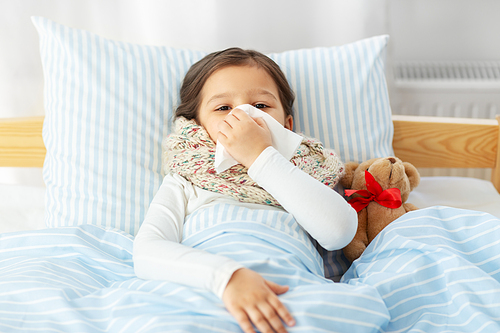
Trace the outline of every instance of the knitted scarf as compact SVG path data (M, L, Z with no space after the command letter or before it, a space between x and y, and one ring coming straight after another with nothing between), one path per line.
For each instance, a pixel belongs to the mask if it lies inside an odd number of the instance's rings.
M207 131L193 120L189 120L180 116L175 123L175 131L167 137L163 144L163 167L166 175L170 172L176 173L182 176L193 184L203 189L228 195L242 202L263 204L281 207L279 203L266 191L258 185L247 174L247 168L240 164L234 166L221 173L217 174L214 168L215 150L216 146L209 136ZM344 171L343 164L333 151L325 149L321 143L313 139L304 137L291 161L296 166L322 183L333 188Z

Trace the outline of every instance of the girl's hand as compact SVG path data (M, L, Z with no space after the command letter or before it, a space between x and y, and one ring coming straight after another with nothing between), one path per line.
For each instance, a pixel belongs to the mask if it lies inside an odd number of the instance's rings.
M229 113L219 125L219 132L218 139L228 151L230 155L240 163L249 168L264 149L272 145L272 141L271 134L267 125L262 118L252 118L245 112L239 109L234 109L230 115Z
M289 326L293 326L295 322L293 318L284 305L280 301L277 296L288 291L288 286L282 286L266 280L259 274L247 268L243 268L234 272L226 287L222 299L228 311L235 317L243 331L247 333L254 332L252 322L260 332L286 332L282 320Z

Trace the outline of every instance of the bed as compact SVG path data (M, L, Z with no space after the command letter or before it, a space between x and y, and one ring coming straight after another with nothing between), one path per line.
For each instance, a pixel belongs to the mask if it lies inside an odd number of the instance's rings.
M45 117L0 120L0 166L43 168L46 187L0 185L2 207L0 243L0 331L89 332L239 332L239 326L213 294L162 281L138 280L133 271L132 249L134 237L148 204L161 180L161 139L169 130L160 126L176 103L170 92L177 88L185 68L203 54L165 48L153 48L110 41L83 31L62 26L43 18L33 18L41 39L42 61L46 78ZM424 177L408 200L421 208L394 221L377 236L360 258L350 265L338 250L323 257L324 267L311 267L322 262L310 249L306 239L293 246L303 249L299 262L314 262L304 273L321 280L323 272L341 283L325 282L299 285L280 297L296 318L297 324L290 332L352 331L359 332L498 332L500 328L500 136L498 120L396 116L389 113L381 58L388 38L383 36L349 45L326 49L300 50L271 55L284 68L298 99L297 129L320 138L338 152L345 161L393 154L419 168L491 168L492 181L455 177ZM343 82L340 94L327 85L325 95L320 84L300 88L310 80L297 78L307 67L325 73L325 62L336 63L331 72L350 66L356 67L334 77ZM295 73L292 59L326 59L330 51L334 56L330 60L309 66L299 66ZM347 90L357 98L330 105L338 110L335 116L317 109L329 109L327 97L341 101ZM355 78L346 75L362 73L364 62L368 72L358 78L367 84L357 90ZM126 88L117 83L122 73L127 80L143 83ZM155 82L170 94L156 94ZM191 236L190 245L195 246L204 243ZM167 66L174 58L183 60L172 67ZM163 72L165 76L156 79L152 73ZM107 82L111 84L94 85L97 79ZM274 243L263 236L260 240L269 244ZM279 250L293 252L283 244ZM318 82L330 82L311 75ZM354 62L351 51L361 60Z

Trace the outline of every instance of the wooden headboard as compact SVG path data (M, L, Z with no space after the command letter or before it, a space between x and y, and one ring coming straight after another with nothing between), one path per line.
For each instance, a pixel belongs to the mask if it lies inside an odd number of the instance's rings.
M393 119L394 125L394 137L393 144L395 155L419 168L492 168L491 182L500 193L500 141L499 130L500 116L497 116L497 120L489 119L475 119L439 117L399 116L394 115ZM17 167L42 167L46 151L42 138L42 129L44 117L29 117L25 118L8 118L0 119L0 166Z

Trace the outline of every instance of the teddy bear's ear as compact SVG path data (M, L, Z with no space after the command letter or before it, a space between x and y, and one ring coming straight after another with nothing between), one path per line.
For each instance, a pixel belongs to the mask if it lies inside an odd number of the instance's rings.
M345 171L343 176L340 181L340 184L345 188L350 189L353 181L355 171L359 165L359 163L355 162L347 162L344 167Z
M405 172L408 177L410 185L411 190L412 190L419 185L420 181L420 176L418 171L411 163L407 162L403 162L403 164L405 168Z

